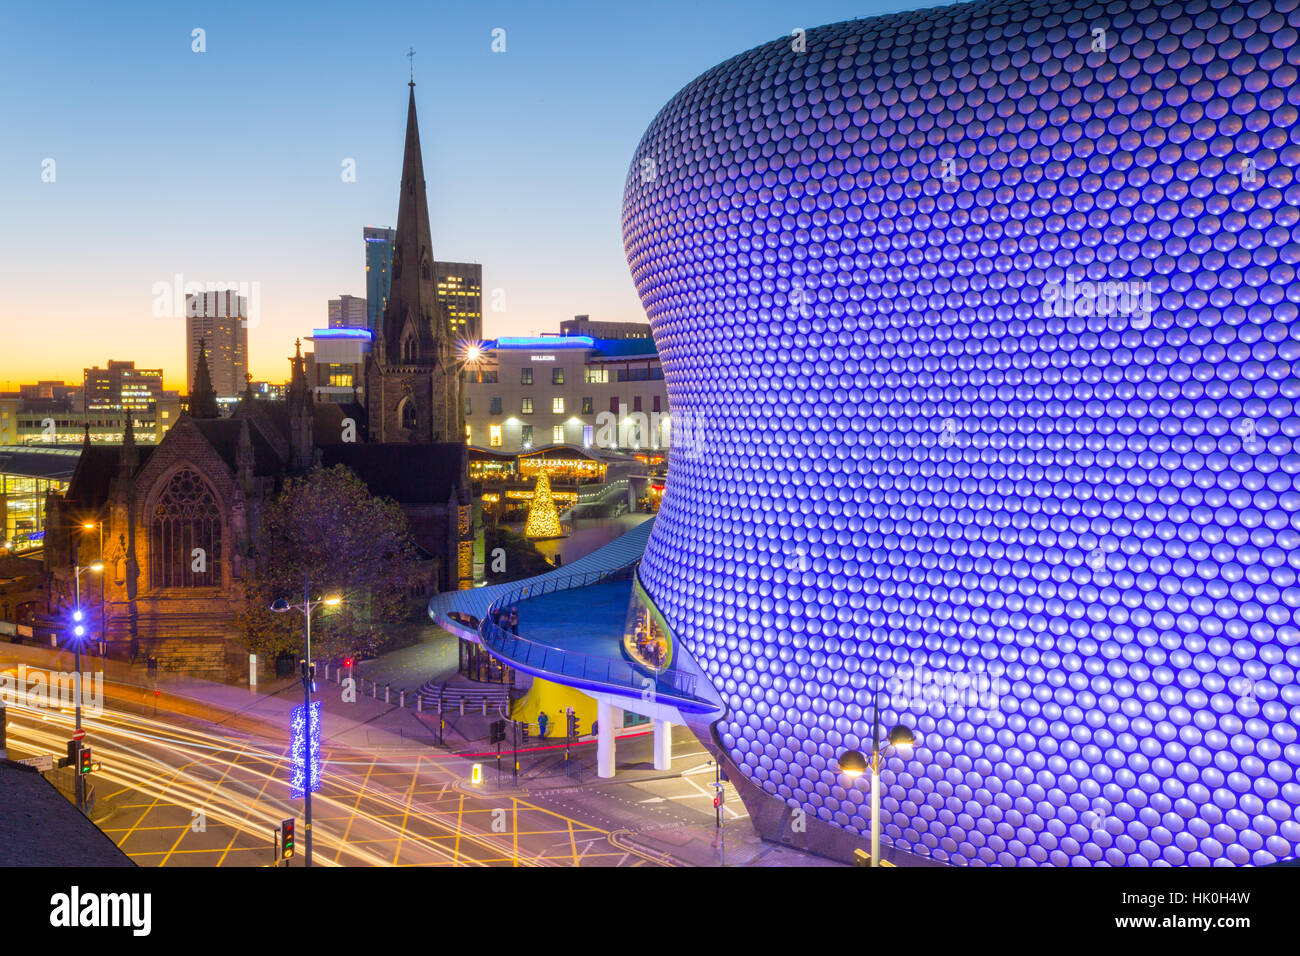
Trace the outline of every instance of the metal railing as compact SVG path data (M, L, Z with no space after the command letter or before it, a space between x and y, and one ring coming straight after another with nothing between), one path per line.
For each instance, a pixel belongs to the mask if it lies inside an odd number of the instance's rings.
M512 589L493 601L479 627L480 639L493 653L516 666L522 665L555 674L584 679L633 690L640 694L650 691L668 696L695 698L695 676L671 670L661 673L653 679L624 659L571 651L532 641L508 631L493 621L493 616L502 606L560 591L583 587L631 576L635 563L617 569L551 577Z

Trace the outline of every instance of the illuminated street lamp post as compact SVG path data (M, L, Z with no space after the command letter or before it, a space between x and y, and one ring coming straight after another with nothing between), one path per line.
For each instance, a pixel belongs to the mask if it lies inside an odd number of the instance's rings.
M314 756L312 746L311 719L311 697L313 689L311 671L311 612L322 604L333 607L339 605L343 599L336 595L328 595L315 601L310 600L309 577L305 575L303 604L291 605L287 599L279 599L271 605L271 610L278 613L301 609L304 615L304 632L305 658L302 664L302 681L304 692L304 717L306 724L306 777L303 789L304 795L304 828L305 866L310 867L312 863L312 837L311 772Z
M897 750L914 745L915 737L911 729L901 723L897 724L889 731L886 747L882 748L880 738L880 714L878 702L879 684L872 695L873 723L872 748L869 766L871 774L870 809L871 831L871 867L879 867L880 809L880 787L879 772L887 747L891 745ZM838 759L841 772L853 780L868 770L868 759L859 751L850 750L841 754Z
M75 718L75 731L80 733L82 725L82 696L80 659L82 642L85 634L84 613L80 604L80 576L87 571L98 573L103 571L102 561L83 568L79 564L79 541L74 545L74 577L73 644L75 657L74 672ZM74 766L76 801L79 812L85 812L84 789L84 777L78 766ZM81 749L81 737L76 736L77 750Z
M106 648L106 579L101 574L101 625L99 633L99 638L101 650L101 659ZM86 531L98 529L99 535L99 549L97 553L97 560L102 570L103 558L103 531L102 522L86 522L81 525L82 530Z

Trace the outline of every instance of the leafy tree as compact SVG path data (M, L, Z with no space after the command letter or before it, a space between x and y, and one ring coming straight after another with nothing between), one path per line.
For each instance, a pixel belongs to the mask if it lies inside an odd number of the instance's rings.
M273 654L285 650L303 653L303 611L272 612L269 607L280 598L302 605L305 581L309 580L311 600L337 594L343 599L339 607L319 606L312 614L312 657L330 658L346 653L372 651L380 640L382 624L403 620L409 603L408 592L422 580L423 575L404 513L394 501L373 497L364 483L345 465L315 469L303 477L291 479L262 513L252 571L246 583L246 602L239 616L250 650Z
M501 583L533 576L553 569L553 567L528 539L503 525L485 527L484 536L486 578L491 583ZM498 548L504 551L504 555L496 554ZM503 558L504 570L495 570L502 565Z

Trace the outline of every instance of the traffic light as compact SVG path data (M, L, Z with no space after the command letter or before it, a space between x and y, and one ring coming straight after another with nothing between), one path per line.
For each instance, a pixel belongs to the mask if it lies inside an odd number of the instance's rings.
M92 762L91 749L88 747L84 747L80 750L79 757L79 772L82 774L89 774L92 769Z
M504 741L506 737L506 731L505 727L506 721L503 719L492 722L490 729L490 743L495 744Z
M343 666L350 669L354 666L354 659L350 657L346 657L343 662Z
M529 739L529 724L526 722L520 722L520 727L521 743L528 743Z
M295 844L295 839L294 835L295 823L294 819L290 818L282 821L281 828L281 859L288 860L294 856Z
M78 762L77 754L79 746L79 741L70 739L67 743L67 756L59 760L58 765L60 768L77 766Z
M567 714L567 732L569 737L575 739L579 737L578 717L571 708Z

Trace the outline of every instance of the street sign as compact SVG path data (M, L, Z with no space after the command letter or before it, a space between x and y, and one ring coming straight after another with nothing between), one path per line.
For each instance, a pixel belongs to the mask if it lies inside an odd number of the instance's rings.
M85 735L85 731L82 729L75 729L72 735L72 739L78 741L83 739Z
M16 762L22 765L34 767L39 771L44 772L50 771L54 769L54 759L52 755L47 754L21 759Z

